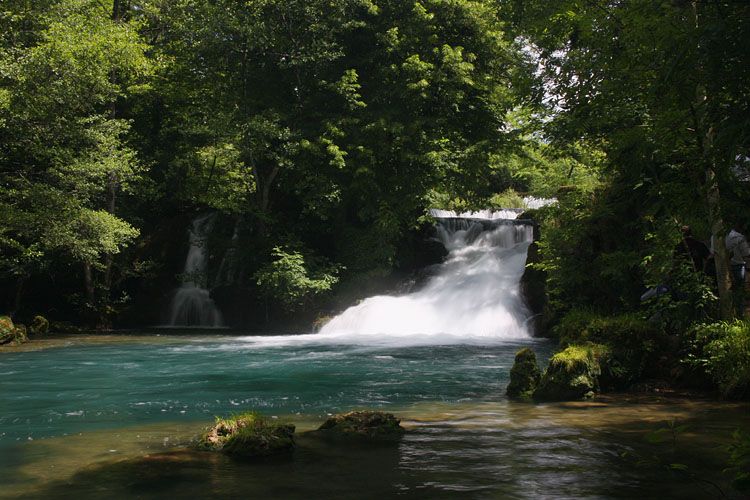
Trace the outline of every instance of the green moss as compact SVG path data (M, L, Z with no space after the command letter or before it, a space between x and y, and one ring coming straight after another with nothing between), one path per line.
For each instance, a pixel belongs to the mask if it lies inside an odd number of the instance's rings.
M316 434L321 437L336 438L363 438L368 440L389 441L399 439L405 431L400 425L400 420L390 413L374 411L356 411L329 417L319 428Z
M542 376L538 387L533 394L535 398L546 400L563 400L578 399L591 396L600 390L600 379L604 370L606 370L612 359L612 353L610 348L604 345L589 343L589 344L570 346L553 356L550 360L547 368Z
M203 435L197 444L197 448L209 451L218 451L234 457L248 459L287 454L293 451L295 426L291 424L268 422L265 417L256 412L248 412L240 414L233 415L226 419L217 417L214 425L208 432Z
M15 331L15 327L10 317L6 316L0 316L0 344L6 344L15 341L16 337Z
M40 334L48 334L50 326L48 320L44 317L40 315L36 315L33 319L30 325L30 332L35 335Z
M593 310L585 309L577 309L567 313L554 329L562 348L574 345L581 345L591 342L608 346L611 350L612 362L609 369L604 375L606 384L621 389L645 376L659 377L665 375L659 371L668 369L669 365L659 361L659 357L666 355L670 345L670 339L661 328L634 313L611 316L603 315Z
M19 324L14 324L11 318L7 316L0 316L0 345L5 344L18 344L26 342L28 339L26 326Z
M533 350L529 348L523 348L515 356L514 363L510 371L510 381L506 389L506 394L510 397L517 397L524 398L532 395L539 383L541 376L540 370L538 366L536 356Z

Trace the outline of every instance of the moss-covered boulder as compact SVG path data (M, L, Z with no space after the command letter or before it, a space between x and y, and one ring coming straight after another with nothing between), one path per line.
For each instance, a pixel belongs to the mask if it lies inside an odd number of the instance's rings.
M10 317L6 316L0 316L0 345L9 344L19 344L27 341L28 339L26 326L22 325L15 325Z
M255 412L248 412L225 419L217 418L215 424L201 438L197 444L197 449L220 452L236 458L249 459L286 455L293 451L295 444L294 438L295 426L291 424L269 422L262 416Z
M36 315L32 320L29 326L29 330L31 334L36 335L42 335L48 333L50 328L49 321L44 317L40 315Z
M541 378L539 385L533 394L535 399L546 400L573 400L591 397L599 391L602 372L609 369L608 365L611 360L611 351L607 346L590 343L585 345L569 346L563 351L554 355L550 360L547 368Z
M376 441L392 441L400 439L406 430L400 425L400 421L393 414L376 411L355 411L329 417L314 434L320 437L336 439L362 439Z
M4 316L0 316L0 344L6 344L15 341L16 338L15 327L10 317Z
M520 398L530 397L534 392L540 382L541 374L537 362L536 355L532 349L528 348L524 348L519 351L515 357L514 363L510 371L510 381L506 389L507 397Z

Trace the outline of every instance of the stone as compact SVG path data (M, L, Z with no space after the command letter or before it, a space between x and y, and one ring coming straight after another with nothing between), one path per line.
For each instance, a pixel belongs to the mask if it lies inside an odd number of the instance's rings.
M547 368L541 378L539 385L533 394L534 399L545 400L574 400L593 397L593 395L599 392L599 382L603 369L611 360L611 350L605 345L589 343L585 345L569 346L563 351L554 355L550 360Z
M541 373L537 363L536 355L532 349L528 348L524 348L519 351L515 357L514 363L510 371L510 381L506 389L506 393L508 397L517 398L526 398L531 396L540 382Z
M200 438L196 448L203 450L221 452L232 457L244 459L252 459L284 455L288 455L293 451L295 444L294 438L295 426L291 424L269 422L256 412L249 412L226 419L217 418L214 426Z
M10 317L6 316L0 316L0 345L13 343L14 344L20 344L26 342L28 339L26 326L20 324L15 325Z
M36 335L43 334L47 334L49 331L49 323L47 319L40 315L38 315L33 318L29 328L30 333Z
M345 439L362 439L374 441L392 441L400 439L405 432L404 428L400 425L400 421L393 414L376 411L356 411L348 413L330 416L314 434L323 438Z
M16 340L16 336L15 327L10 317L6 316L0 316L0 344L6 344L12 342Z

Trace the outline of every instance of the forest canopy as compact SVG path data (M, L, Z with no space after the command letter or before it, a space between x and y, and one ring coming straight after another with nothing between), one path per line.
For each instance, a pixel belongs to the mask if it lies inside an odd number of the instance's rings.
M750 6L745 2L619 1L422 0L235 1L149 0L6 0L0 8L0 272L3 311L24 318L40 312L92 326L151 323L181 274L192 219L212 213L212 229L205 242L212 278L203 278L217 298L257 305L259 313L240 319L246 323L311 308L329 293L417 265L414 247L430 224L429 208L477 208L503 204L514 193L561 199L559 207L538 215L547 227L540 245L552 303L561 313L586 305L614 314L638 309L638 295L671 275L672 253L681 225L690 225L700 239L721 241L736 217L747 223L748 181ZM707 318L732 318L726 256L717 244L715 284L695 279ZM580 275L584 264L597 271Z

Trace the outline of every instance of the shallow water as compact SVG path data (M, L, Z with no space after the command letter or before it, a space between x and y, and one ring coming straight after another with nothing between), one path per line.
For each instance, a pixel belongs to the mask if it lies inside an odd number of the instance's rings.
M720 472L727 459L721 447L728 442L733 429L747 423L748 405L658 397L609 396L591 402L534 404L508 401L503 395L514 353L529 345L545 360L554 346L539 340L399 346L314 343L315 336L242 337L218 334L204 335L169 332L158 335L121 335L74 337L36 342L0 352L0 471L0 497L8 498L283 498L579 498L711 498L719 495L708 480L728 491L727 476ZM215 417L249 409L297 424L298 445L293 459L266 463L237 463L219 455L193 452L189 446ZM392 446L356 447L320 443L304 433L317 427L329 414L364 408L378 408L397 414L408 431L400 443ZM652 445L643 439L646 433L666 426L671 419L689 428L674 441ZM689 473L668 470L668 463L688 463ZM639 458L649 458L645 467L635 465Z

